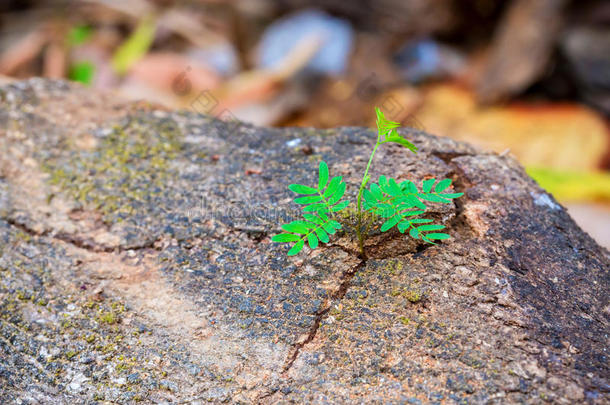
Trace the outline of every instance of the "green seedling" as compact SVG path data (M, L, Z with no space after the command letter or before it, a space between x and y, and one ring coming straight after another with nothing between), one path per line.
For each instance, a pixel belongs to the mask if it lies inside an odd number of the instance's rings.
M398 183L395 179L380 175L377 183L373 183L366 189L370 180L369 171L378 148L385 143L396 143L417 154L417 147L397 133L400 123L387 120L380 109L376 107L377 121L377 139L364 172L357 196L356 207L356 224L355 229L361 258L366 258L364 242L369 230L369 225L364 223L365 215L373 215L384 220L380 227L380 232L386 232L395 227L402 233L408 233L411 237L433 244L437 241L448 239L450 235L438 231L444 230L445 225L433 224L433 220L424 217L429 203L448 203L464 194L451 192L451 178L438 181L434 178L423 180L420 190L410 179ZM342 228L342 224L337 221L337 214L348 207L349 201L343 199L347 187L341 176L330 178L327 162L321 161L319 166L317 187L298 184L290 184L289 189L300 196L293 201L303 207L303 219L293 221L282 226L285 232L272 237L273 242L294 243L288 252L289 256L298 254L307 243L310 249L319 247L319 242L328 243L332 235Z

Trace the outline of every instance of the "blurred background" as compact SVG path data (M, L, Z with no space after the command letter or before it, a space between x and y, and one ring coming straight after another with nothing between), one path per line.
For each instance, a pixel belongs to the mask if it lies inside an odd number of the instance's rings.
M567 207L577 222L604 246L610 246L610 2L602 0L512 0L508 1L410 0L127 0L1 0L0 5L0 83L37 76L68 79L95 88L110 89L132 99L144 99L171 108L187 109L229 120L237 119L261 125L331 127L349 125L374 126L374 106L380 106L389 118L415 128L469 142L488 150L515 155L524 165L530 175Z

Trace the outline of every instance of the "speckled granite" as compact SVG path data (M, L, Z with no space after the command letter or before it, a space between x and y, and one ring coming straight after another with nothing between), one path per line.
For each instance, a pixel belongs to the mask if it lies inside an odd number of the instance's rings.
M372 235L367 244L369 260L359 260L349 231L324 248L287 259L284 246L269 243L279 224L294 215L288 181L310 182L321 157L348 182L352 200L374 136L368 129L268 129L223 122L188 112L171 112L147 103L126 103L111 96L57 81L30 80L0 87L0 403L8 403L382 403L604 403L610 400L608 359L609 281L610 255L574 224L563 208L532 181L512 158L481 152L465 144L415 131L407 134L422 150L417 157L393 146L379 150L372 174L419 180L429 175L453 177L456 189L467 193L455 205L442 207L432 215L448 226L453 239L437 246L425 246L396 233Z

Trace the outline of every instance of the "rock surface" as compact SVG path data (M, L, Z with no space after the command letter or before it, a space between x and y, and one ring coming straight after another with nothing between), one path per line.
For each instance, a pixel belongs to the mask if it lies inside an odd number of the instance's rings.
M580 230L552 197L539 188L512 158L485 153L461 143L413 131L407 134L422 150L416 157L394 146L380 149L372 173L419 180L429 175L453 177L456 189L467 193L455 205L434 214L447 225L453 239L435 246L423 246L398 234L372 236L368 243L369 260L359 260L349 233L319 250L288 259L282 246L269 242L281 223L293 216L288 182L311 183L321 157L348 182L352 200L374 136L370 129L350 128L331 130L257 128L184 112L169 112L147 103L131 104L63 82L33 80L0 86L0 403L188 402L197 403L564 403L609 401L608 336L610 254Z

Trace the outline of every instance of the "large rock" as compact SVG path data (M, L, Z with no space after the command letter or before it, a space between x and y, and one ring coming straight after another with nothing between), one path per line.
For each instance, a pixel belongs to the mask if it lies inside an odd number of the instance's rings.
M451 177L464 196L455 205L433 213L447 225L453 239L435 246L421 245L400 234L374 235L368 241L369 260L359 260L349 232L319 250L287 258L284 247L269 240L294 213L287 184L315 180L317 162L322 159L347 180L352 200L374 136L369 129L349 128L321 131L309 129L267 129L220 121L188 112L169 112L146 103L128 104L110 96L60 82L33 80L0 87L0 402L9 403L163 402L432 403L543 403L605 402L609 400L608 333L609 254L579 229L555 199L540 189L511 157L481 152L467 145L419 132L405 132L422 150L417 156L393 146L379 150L372 174L419 180L429 175Z

